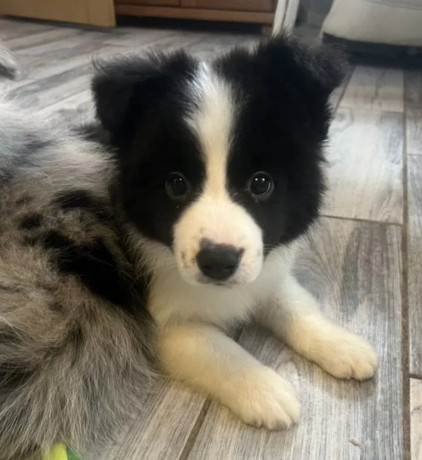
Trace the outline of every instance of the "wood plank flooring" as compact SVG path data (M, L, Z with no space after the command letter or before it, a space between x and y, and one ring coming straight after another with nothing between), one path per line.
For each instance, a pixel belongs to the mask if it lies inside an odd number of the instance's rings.
M351 77L332 99L337 110L327 150L329 190L321 221L305 244L296 264L297 277L317 298L328 315L348 328L365 336L374 344L380 355L380 369L374 380L362 383L338 381L303 359L261 330L250 328L241 331L239 342L261 360L278 371L295 386L302 403L302 417L298 426L288 431L271 433L242 425L223 407L174 382L162 380L153 395L147 397L141 417L122 427L108 445L99 447L87 460L200 460L204 459L327 460L371 459L375 460L422 459L422 424L420 407L422 403L422 277L420 269L422 258L422 71L364 65L351 68ZM91 56L105 57L134 50L142 54L151 49L164 51L181 47L203 58L209 58L233 45L250 44L257 40L258 35L207 30L184 30L168 27L120 27L113 30L90 30L47 23L0 19L0 38L13 49L22 68L22 80L8 84L12 96L65 122L83 121L94 115L88 80L92 74Z
M366 336L380 353L380 369L375 380L363 383L341 382L328 376L315 365L303 359L262 331L247 330L242 332L240 343L261 361L273 368L294 384L302 402L302 417L298 426L287 432L268 432L244 426L231 415L228 410L213 402L205 417L194 446L188 458L193 459L210 458L239 459L310 459L398 459L402 451L401 424L401 403L402 393L400 348L401 344L400 243L400 229L396 226L323 218L320 231L316 231L297 261L297 274L302 283L308 287L319 300L326 314L351 330Z
M412 436L411 435L412 443L411 448L412 456L412 460L422 460L422 440L421 436L422 430L422 380L411 379L411 386L410 384L411 393L410 394L411 404Z
M343 108L341 103L332 126L327 158L329 163L329 191L326 198L326 207L323 211L325 215L372 220L384 222L401 223L403 214L402 199L402 180L403 116L395 112L364 110L356 108Z
M422 375L422 337L421 333L422 325L422 272L421 268L422 254L422 156L412 155L408 155L408 194L409 218L408 227L408 259L409 317L410 361L409 359L410 371L413 374Z
M403 93L404 89L403 82L403 70L399 69L394 69L363 66L357 66L354 71L350 81L341 102L341 107L357 108L387 111L403 112Z
M408 196L407 209L408 216L407 223L407 273L409 332L409 360L410 374L415 377L422 378L422 273L421 269L422 253L422 120L422 70L405 70L405 118L406 130L405 151L407 163L407 192ZM414 458L422 458L422 448L419 452L420 457ZM412 434L416 430L412 429ZM415 440L411 445L415 445Z
M407 134L406 138L407 148L407 154L413 154L422 155L422 72L407 70L405 74L405 92L406 114Z

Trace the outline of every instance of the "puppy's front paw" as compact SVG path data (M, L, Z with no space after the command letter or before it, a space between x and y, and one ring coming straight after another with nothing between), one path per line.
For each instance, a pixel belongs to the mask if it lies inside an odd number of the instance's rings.
M225 401L225 404L229 406L245 423L258 427L263 427L270 430L277 430L290 427L292 424L297 422L300 414L300 405L295 395L293 388L290 383L279 376L276 372L267 367L263 367L258 370L253 371L234 386L238 387L231 394L230 400Z
M326 371L337 378L346 379L366 380L372 377L377 369L378 365L378 357L373 347L363 338L357 335L351 333L339 327L334 326L332 333L327 335L326 340L318 352L318 359L314 360Z

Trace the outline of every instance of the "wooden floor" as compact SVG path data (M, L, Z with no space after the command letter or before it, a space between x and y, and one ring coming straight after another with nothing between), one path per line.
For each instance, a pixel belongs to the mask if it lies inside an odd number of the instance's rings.
M422 73L418 71L357 65L351 72L349 80L335 95L336 116L328 149L330 191L325 202L324 216L296 262L297 277L320 301L327 314L351 330L366 336L380 353L380 369L375 379L361 384L335 380L263 332L253 329L242 331L239 342L266 364L276 369L294 384L302 403L302 418L298 426L288 431L271 433L242 425L224 408L172 382L162 382L154 395L146 399L143 417L126 426L92 460L262 459L269 460L368 460L409 459L422 460ZM105 56L129 50L165 50L180 47L206 58L231 45L252 43L258 35L236 33L156 28L118 28L112 31L92 31L46 24L0 19L0 36L15 53L23 68L22 79L9 85L14 95L32 106L72 121L93 113L89 88L92 55Z

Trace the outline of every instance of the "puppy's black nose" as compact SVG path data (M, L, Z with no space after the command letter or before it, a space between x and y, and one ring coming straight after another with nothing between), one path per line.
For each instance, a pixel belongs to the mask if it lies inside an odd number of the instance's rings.
M243 251L230 245L220 244L216 244L208 240L203 240L201 243L201 248L196 257L198 265L203 274L214 280L226 280L236 271L239 265Z

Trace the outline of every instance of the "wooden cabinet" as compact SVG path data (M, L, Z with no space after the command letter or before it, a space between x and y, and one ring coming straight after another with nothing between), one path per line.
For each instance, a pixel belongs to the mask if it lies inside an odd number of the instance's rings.
M273 24L277 4L277 0L71 0L0 0L0 15L20 16L34 18L81 23L100 26L113 26L115 22L115 14L134 16L157 17L222 21L245 22L267 24ZM286 15L283 8L279 8L277 14L282 16L281 21ZM300 0L278 0L290 5Z
M40 1L34 0L0 0L0 15L6 15L59 21L80 23L98 26L115 26L115 16L113 0L44 0ZM152 0L144 0L147 2Z
M272 24L277 1L275 0L115 0L115 8L116 14L133 16L160 17L222 21L249 22L265 24Z
M138 5L151 6L180 6L180 0L125 0L127 1L121 3ZM117 0L115 3L118 4Z
M273 0L181 0L182 7L198 8L209 9L232 10L237 11L263 11L272 12L274 4Z

